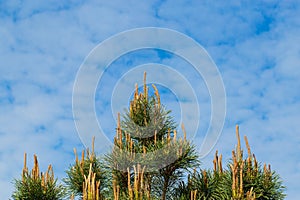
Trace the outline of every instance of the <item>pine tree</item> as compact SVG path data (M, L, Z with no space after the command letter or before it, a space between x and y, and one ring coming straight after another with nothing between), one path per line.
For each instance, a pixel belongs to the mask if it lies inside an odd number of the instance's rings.
M104 174L105 172L105 168L102 163L104 162L100 158L96 156L94 149L94 142L95 138L93 138L92 145L92 150L87 149L82 151L81 155L81 159L79 159L77 153L76 149L74 149L75 159L75 163L69 167L66 171L67 177L63 179L68 188L68 192L73 195L77 196L81 196L83 197L86 192L85 184L91 185L90 182L86 183L86 180L90 180L93 175L92 188L96 188L98 193L99 199L102 199L102 194L105 187L107 187L105 178Z
M241 144L239 131L239 127L237 125L236 128L237 145L236 150L232 150L232 159L228 166L228 168L225 173L224 179L221 181L221 185L219 187L220 193L226 194L228 197L232 197L233 200L253 199L264 200L283 200L286 196L284 193L285 188L283 185L279 175L274 171L271 170L271 164L265 164L262 166L257 160L255 156L251 151L250 145L246 136L244 138L247 149L247 156L248 157L244 158L243 153L243 149L241 148Z
M261 167L256 159L255 155L251 153L250 145L246 136L244 137L247 149L248 155L244 160L243 156L243 152L241 145L238 125L236 127L237 145L236 150L232 150L232 159L229 163L227 169L223 169L222 162L222 155L219 156L217 151L213 162L214 166L213 171L209 171L203 170L199 172L195 172L189 176L187 183L182 182L176 190L175 198L182 200L205 200L209 199L220 200L226 200L230 199L235 200L282 200L285 196L284 191L285 187L283 186L279 176L275 171L272 171L270 165L264 164L263 168Z
M137 84L133 99L130 103L129 109L123 117L122 122L119 114L118 117L118 123L112 152L106 156L113 173L113 179L119 187L121 195L131 198L136 192L143 192L147 199L168 199L173 192L173 188L178 184L185 173L199 165L198 157L192 144L186 140L186 134L183 128L184 135L183 139L177 136L176 126L174 121L170 114L161 103L159 93L155 85L152 85L155 95L149 96L148 88L146 84L146 73L144 74L144 81L143 92L139 92ZM139 187L130 184L135 181L141 172L144 180ZM136 189L134 194L130 190L131 187ZM140 168L140 171L135 170Z
M36 154L34 157L34 165L31 171L28 170L27 163L27 155L25 152L24 157L24 166L22 172L22 178L19 180L15 180L15 190L13 193L12 198L16 200L37 200L35 199L44 200L58 200L62 199L65 195L65 190L63 186L57 183L57 179L54 178L53 170L51 165L49 165L48 170L44 173L40 171L38 162Z

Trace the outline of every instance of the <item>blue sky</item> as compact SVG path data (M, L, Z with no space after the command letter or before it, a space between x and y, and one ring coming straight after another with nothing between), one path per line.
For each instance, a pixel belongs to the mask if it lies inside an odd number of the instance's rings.
M227 110L224 128L217 144L209 155L203 159L203 166L212 167L211 159L216 149L223 153L223 157L228 160L235 143L235 124L239 123L241 135L247 135L253 151L261 162L271 163L273 169L279 173L287 187L288 199L293 200L298 198L300 171L300 138L298 129L300 117L300 65L300 1L294 1L221 1L179 1L175 0L153 1L116 0L112 1L22 1L0 1L0 170L0 188L7 188L0 191L0 199L9 199L13 189L12 180L20 176L23 163L23 153L27 151L30 163L34 154L37 154L43 171L50 162L53 166L57 177L64 177L64 172L73 161L73 148L83 149L83 145L76 131L72 113L72 92L77 72L84 59L95 46L112 35L134 28L149 27L159 27L172 29L181 32L194 39L205 48L218 67L226 89ZM110 107L112 96L124 96L126 102L131 94L125 93L116 86L125 83L121 77L136 66L152 62L167 65L175 69L189 81L196 92L201 113L198 137L194 137L194 143L201 145L202 133L208 126L210 111L210 97L201 76L196 75L186 62L173 55L152 50L129 53L116 60L106 72L96 91L96 106L98 119L103 125L109 138L114 134L114 122ZM171 90L183 90L169 75L158 75L148 77L155 82L155 78L162 76L170 83L162 96L163 103L170 109L174 109L175 119L179 115L178 104ZM141 82L143 77L128 76L132 79ZM142 74L143 68L136 72ZM190 122L184 122L188 128Z

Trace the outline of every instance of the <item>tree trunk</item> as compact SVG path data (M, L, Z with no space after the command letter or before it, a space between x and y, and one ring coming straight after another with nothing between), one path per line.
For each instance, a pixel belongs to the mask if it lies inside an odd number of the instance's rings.
M164 183L162 195L162 200L166 200L166 195L169 183L169 177L167 176L165 177L164 178Z

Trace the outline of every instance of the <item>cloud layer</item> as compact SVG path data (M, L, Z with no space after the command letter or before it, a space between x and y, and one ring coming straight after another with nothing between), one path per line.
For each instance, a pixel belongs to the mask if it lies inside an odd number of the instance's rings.
M1 191L0 199L9 199L13 189L12 180L19 177L22 167L23 152L28 152L31 162L34 153L38 155L43 171L50 162L54 166L54 170L59 178L64 177L64 171L73 161L72 148L84 148L75 129L72 113L72 91L77 72L84 59L95 46L112 35L129 29L150 26L168 28L182 32L200 43L208 52L218 67L223 79L227 95L227 114L224 129L215 148L222 152L225 159L229 159L231 150L235 143L234 125L240 123L241 135L247 135L254 152L260 161L269 163L282 176L284 183L287 187L288 199L296 199L298 195L300 174L299 170L300 162L300 138L298 129L300 116L299 70L300 56L300 14L299 1L244 1L240 3L217 1L213 3L209 1L136 1L130 0L125 3L120 0L110 2L88 1L60 1L42 2L14 0L0 3L0 163L0 187L6 189ZM191 83L199 101L200 115L199 133L194 139L195 143L200 146L210 119L210 97L203 80L188 63L172 54L148 50L125 55L114 62L100 81L96 93L96 105L98 120L105 125L105 130L109 132L108 137L112 137L114 133L114 117L115 113L111 113L111 99L115 85L127 71L139 65L151 62L159 63L173 67ZM162 93L162 102L170 109L177 109L178 102L167 93ZM183 91L182 85L178 85L171 77L165 76L171 85L167 87ZM204 167L210 167L213 152L203 160ZM142 81L142 77L131 77L137 82ZM194 121L184 122L187 128Z

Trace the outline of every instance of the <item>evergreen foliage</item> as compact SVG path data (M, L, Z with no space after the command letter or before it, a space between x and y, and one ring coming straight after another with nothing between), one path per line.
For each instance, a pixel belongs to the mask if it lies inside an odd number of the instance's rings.
M67 176L64 180L67 186L68 190L70 194L74 194L76 196L82 196L84 192L84 183L86 178L90 176L92 172L94 177L95 175L95 185L97 181L98 182L101 182L101 188L99 184L99 194L101 197L100 192L104 189L105 183L104 171L104 167L100 158L99 158L95 155L94 146L94 137L93 139L92 145L92 149L91 153L89 149L83 150L81 155L81 159L79 161L77 153L75 148L74 150L75 158L75 163L69 167L69 168L66 172Z
M285 196L284 192L285 188L282 184L279 175L272 171L270 165L264 164L263 168L259 165L255 157L251 152L247 137L245 135L245 140L247 148L248 154L247 158L243 159L243 151L241 147L239 131L237 125L236 130L236 134L238 141L237 149L232 151L232 159L229 163L227 169L222 169L222 155L218 156L218 152L216 152L214 162L213 160L214 167L214 171L207 171L203 170L200 172L196 172L189 176L187 183L182 182L176 190L176 198L182 200L189 200L193 196L193 200L204 200L208 199L221 200L226 200L230 199L235 200L252 200L256 199L261 200L282 200Z
M199 159L193 144L186 139L186 133L183 124L181 138L176 130L177 126L170 114L160 102L160 96L157 88L153 85L153 96L149 95L145 73L143 91L140 92L137 85L129 108L122 117L119 113L112 151L107 153L104 158L97 157L94 150L94 138L91 152L87 149L83 151L79 160L75 149L75 161L66 172L67 176L64 180L66 187L57 184L51 165L45 174L40 173L36 156L34 156L34 167L30 173L26 165L26 154L21 180L15 180L15 190L12 196L14 200L53 200L64 199L67 189L71 200L76 196L83 200L164 200L169 199L182 200L281 200L285 198L285 189L278 174L272 170L270 165L260 164L251 150L246 135L245 140L247 151L247 158L244 157L241 145L238 125L236 128L237 146L232 152L232 158L224 169L222 161L222 155L216 151L212 170L201 169Z
M57 184L57 180L54 179L54 175L53 170L50 164L46 173L40 173L37 157L38 156L34 155L34 164L33 168L30 172L27 167L27 156L25 152L24 157L24 165L22 173L22 177L21 180L15 180L15 190L12 196L13 199L18 200L57 200L62 199L65 195L65 190L63 186Z
M184 138L178 138L175 123L173 119L170 115L170 111L168 111L161 105L159 92L153 84L154 96L148 96L148 88L146 84L146 76L145 74L143 92L139 92L137 84L133 99L130 103L129 110L125 113L122 122L118 114L118 120L117 133L114 142L114 147L112 153L107 155L107 160L108 164L112 169L114 178L119 187L122 194L128 193L129 182L127 178L134 179L134 167L139 166L145 169L144 176L143 190L148 194L149 198L158 199L170 199L173 193L173 189L180 181L183 177L185 173L199 165L198 157L193 146L186 139L186 135L184 130Z

